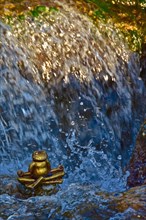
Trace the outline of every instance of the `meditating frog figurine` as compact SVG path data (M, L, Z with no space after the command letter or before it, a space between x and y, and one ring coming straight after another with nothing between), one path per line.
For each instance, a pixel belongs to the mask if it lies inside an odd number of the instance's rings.
M44 177L48 175L49 174L51 170L51 166L47 158L47 153L44 151L35 151L32 155L33 162L30 164L29 168L29 172L30 172L32 177L35 178L35 179L41 177L39 176L44 176Z
M32 158L33 160L29 166L28 172L24 172L20 170L17 173L19 177L18 176L18 181L25 185L27 187L32 189L38 186L43 185L55 184L59 184L63 182L62 178L64 175L64 169L62 165L61 164L58 168L52 169L51 168L50 162L48 160L48 156L46 152L42 150L43 151L36 151L32 154Z

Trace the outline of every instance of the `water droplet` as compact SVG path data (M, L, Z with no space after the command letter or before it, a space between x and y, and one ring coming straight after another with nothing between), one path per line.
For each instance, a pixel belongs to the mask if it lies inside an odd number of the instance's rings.
M146 136L146 132L144 131L142 134L142 136Z
M105 75L104 77L105 81L108 81L108 75Z
M80 105L83 105L83 102L80 102Z
M120 155L118 155L117 159L120 160L122 159L122 156Z
M75 122L73 121L72 120L71 125L75 125Z
M101 163L97 163L97 166L100 167L101 167Z

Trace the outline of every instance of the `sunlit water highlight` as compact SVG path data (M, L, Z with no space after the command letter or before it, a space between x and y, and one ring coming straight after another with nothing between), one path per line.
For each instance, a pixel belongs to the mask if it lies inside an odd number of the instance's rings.
M61 192L62 212L64 212L63 206L68 207L63 198L68 197L75 201L73 194L77 194L77 198L80 198L79 203L83 202L78 193L84 186L82 184L91 184L89 188L89 194L95 193L92 187L112 192L122 191L126 189L126 181L128 174L123 172L124 167L129 161L134 145L137 133L144 116L145 108L143 103L144 87L143 82L139 76L139 61L138 55L130 52L122 40L110 25L100 24L98 28L93 25L91 21L66 4L60 11L41 16L37 19L29 17L25 20L21 22L15 19L12 28L0 23L0 116L0 133L1 161L0 166L1 174L15 175L18 169L27 170L28 165L31 160L31 153L35 150L44 148L47 152L53 168L59 164L63 164L65 168L66 174L65 180L61 187L63 191ZM79 191L76 188L76 182L79 186ZM73 209L73 205L69 205L69 209ZM57 199L53 196L53 200ZM60 194L57 194L58 199Z

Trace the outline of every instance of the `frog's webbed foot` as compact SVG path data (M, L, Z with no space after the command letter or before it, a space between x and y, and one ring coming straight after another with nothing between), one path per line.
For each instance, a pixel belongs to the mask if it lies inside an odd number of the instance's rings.
M51 173L53 174L61 172L64 172L64 167L61 165L60 165L56 168L51 169Z
M22 170L18 170L17 173L18 176L20 177L24 176L24 172Z
M21 177L27 177L25 176L30 177L31 175L31 173L29 172L25 172L21 170L18 170L17 173L18 176Z

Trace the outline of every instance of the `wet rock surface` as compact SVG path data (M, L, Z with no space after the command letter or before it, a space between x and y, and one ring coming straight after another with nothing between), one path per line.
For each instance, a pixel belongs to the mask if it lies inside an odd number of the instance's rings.
M128 178L127 182L130 187L146 184L146 121L145 121L141 128L141 129L137 138L135 149L133 153L133 155L130 162L129 167L130 176Z
M24 188L22 191L22 186L17 182L15 178L3 177L5 180L5 184L0 186L2 190L0 193L0 217L3 219L44 219L44 220L51 219L90 219L129 219L144 219L146 216L145 204L146 196L145 192L146 186L139 187L135 187L122 193L106 193L102 191L95 185L88 185L72 184L65 189L59 188L55 193L55 191L50 194L47 192L50 192L46 190L36 193L32 193L28 194Z
M142 50L140 60L140 76L142 77L146 87L146 43L142 45Z

